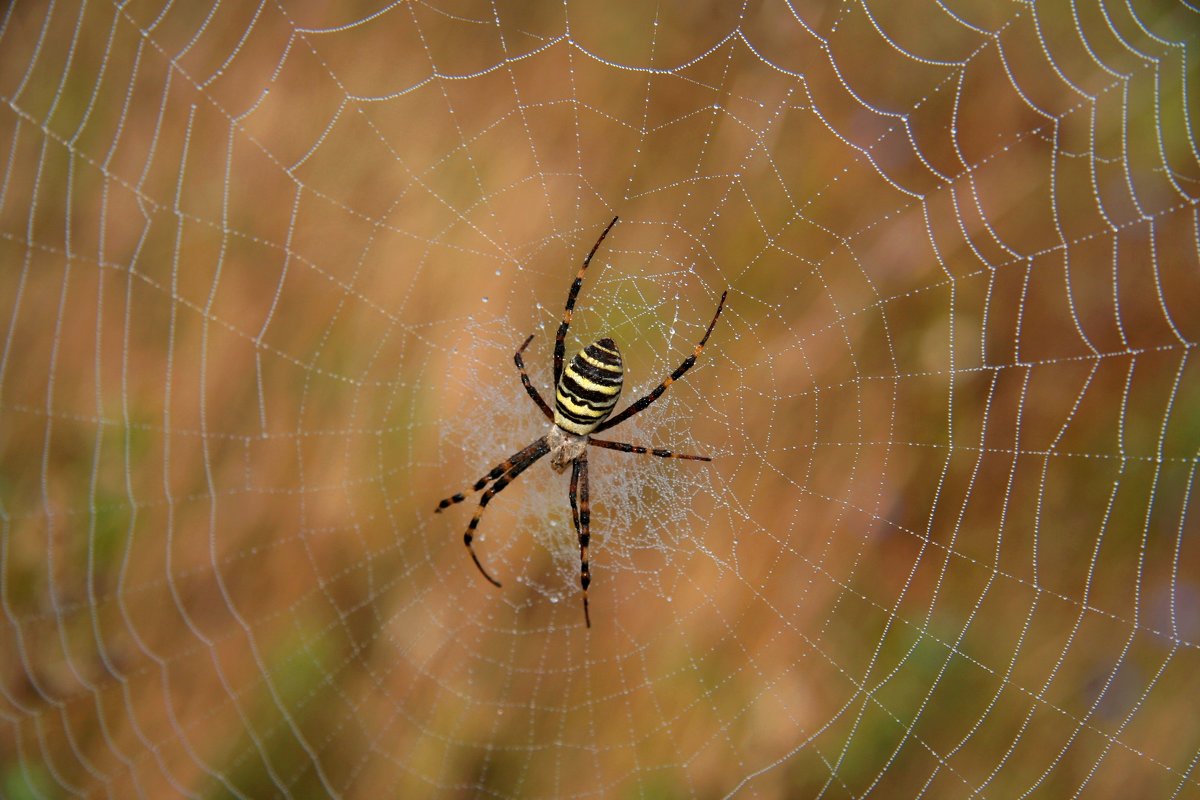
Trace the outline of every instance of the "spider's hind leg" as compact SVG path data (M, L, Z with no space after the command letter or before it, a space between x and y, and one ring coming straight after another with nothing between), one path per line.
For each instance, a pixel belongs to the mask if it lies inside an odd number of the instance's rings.
M553 412L529 379L523 360L523 353L534 337L532 333L524 342L516 352L514 356L514 362L519 371L523 387L548 420L553 420Z
M663 394L672 383L678 380L694 365L701 354L719 318L727 298L728 289L721 296L716 311L703 336L694 348L693 353L689 356L666 378L648 394L625 408L624 410L601 423L594 432L602 432L615 426L644 410Z
M585 273L600 245L619 218L615 216L600 235L584 260L569 290L562 320L556 334L553 362L553 378L556 386L562 376L565 351L565 337L572 319L575 303L581 287Z
M594 446L626 453L641 454L647 454L661 458L678 459L711 462L713 457L699 455L683 454L660 448L651 448L644 446L589 437L588 444Z

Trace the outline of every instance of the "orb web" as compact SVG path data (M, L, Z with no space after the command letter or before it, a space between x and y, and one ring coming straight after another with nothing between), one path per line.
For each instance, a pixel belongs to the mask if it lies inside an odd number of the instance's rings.
M1195 8L1179 1L613 4L181 2L16 1L0 25L0 781L3 797L322 796L1200 797L1200 727L1194 712L1200 631L1195 480L1200 450L1196 299L1200 294ZM504 587L484 582L461 542L476 499L437 515L433 507L548 430L511 361L524 339L531 380L550 399L553 341L569 284L596 235L615 214L621 218L590 267L567 342L568 353L604 335L619 342L627 370L623 404L645 394L692 352L725 289L730 300L697 366L610 438L714 457L708 464L592 450L592 623L584 628L565 476L539 462L489 504L475 548Z

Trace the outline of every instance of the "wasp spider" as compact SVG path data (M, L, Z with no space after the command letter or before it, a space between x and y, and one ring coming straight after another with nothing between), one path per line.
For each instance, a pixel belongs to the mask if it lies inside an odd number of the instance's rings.
M723 309L727 294L723 293L715 313L702 338L682 364L649 393L609 419L622 389L624 373L619 349L611 338L602 338L580 350L564 368L564 342L587 267L607 234L618 220L615 216L590 250L569 289L562 321L556 335L553 364L556 392L553 412L530 381L521 356L534 337L530 335L515 353L514 361L526 392L552 424L549 432L492 469L472 486L471 492L485 490L464 535L464 542L482 576L497 588L502 585L485 570L472 545L473 536L488 503L532 464L549 453L552 467L560 473L571 467L569 500L580 549L582 598L586 625L590 628L588 597L590 574L588 557L590 516L587 445L629 453L698 461L712 461L708 456L678 454L668 450L594 438L591 434L612 428L648 407L692 366L701 353ZM458 493L440 501L436 513L466 499L467 493Z

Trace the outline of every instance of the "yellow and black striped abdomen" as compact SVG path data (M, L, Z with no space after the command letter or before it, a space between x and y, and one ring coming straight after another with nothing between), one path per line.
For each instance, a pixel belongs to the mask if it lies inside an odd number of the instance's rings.
M623 383L623 368L620 353L612 339L605 338L592 343L576 354L565 367L556 389L554 421L556 425L569 433L582 436L591 432L609 416L619 397Z

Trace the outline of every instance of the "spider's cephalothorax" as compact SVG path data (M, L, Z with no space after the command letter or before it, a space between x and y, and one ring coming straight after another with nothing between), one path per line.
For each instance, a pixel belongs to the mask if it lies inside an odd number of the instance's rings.
M492 469L472 486L472 491L482 491L489 483L463 537L475 565L489 582L498 587L502 585L486 572L472 546L473 536L488 502L533 463L549 453L553 469L562 473L569 465L572 470L569 493L573 524L577 533L581 558L581 584L586 625L590 627L588 596L590 577L588 554L590 538L590 512L587 447L594 446L623 452L697 461L712 461L708 456L678 454L668 450L593 438L590 434L611 428L648 407L675 381L691 368L701 353L723 309L728 292L723 293L715 313L702 338L682 364L649 393L609 419L623 386L623 367L619 351L613 339L603 338L582 349L564 368L565 338L587 267L616 220L615 216L594 244L570 287L562 321L556 334L554 354L555 407L552 411L528 378L521 355L534 337L530 335L513 356L524 388L545 416L554 422L550 432ZM465 493L458 493L440 501L435 512L467 499Z

